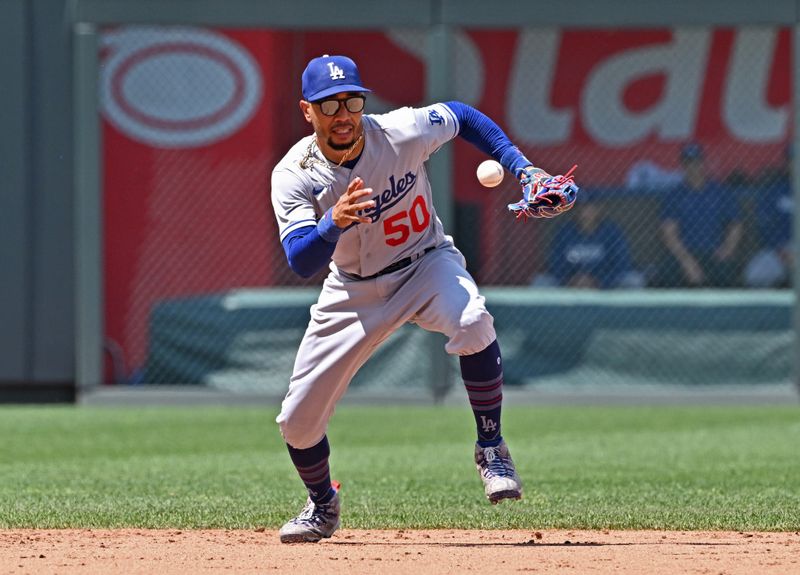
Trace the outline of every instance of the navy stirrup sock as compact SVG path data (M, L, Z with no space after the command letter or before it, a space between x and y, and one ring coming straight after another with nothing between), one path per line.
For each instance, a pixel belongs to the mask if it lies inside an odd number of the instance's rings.
M496 340L481 352L459 358L462 376L477 426L478 442L482 447L497 446L502 439L500 421L501 413L503 380L502 363L499 345Z
M324 504L331 500L334 494L332 487L328 460L330 453L330 448L326 435L318 444L306 449L297 449L287 444L290 457L308 491L310 499L318 504Z

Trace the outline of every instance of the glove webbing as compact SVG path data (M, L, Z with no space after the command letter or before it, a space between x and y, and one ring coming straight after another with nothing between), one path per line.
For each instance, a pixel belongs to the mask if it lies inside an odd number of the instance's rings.
M536 181L524 186L523 191L523 199L509 207L516 211L516 220L524 217L524 221L533 216L529 209L531 206L532 200L536 200L537 196L549 189L554 188L564 188L574 183L573 173L577 167L576 163L566 174L553 176L544 181ZM546 200L552 204L549 199L541 196L540 200Z

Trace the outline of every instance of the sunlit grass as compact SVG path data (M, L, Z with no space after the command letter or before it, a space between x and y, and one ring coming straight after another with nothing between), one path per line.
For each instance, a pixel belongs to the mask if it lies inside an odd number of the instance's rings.
M504 410L504 432L525 485L525 499L492 507L485 499L472 460L474 421L466 407L340 407L330 427L333 475L342 483L343 526L354 528L562 528L800 530L800 410L796 407L511 407ZM274 422L276 408L200 408L2 407L0 417L0 527L117 527L234 528L277 527L299 510L306 497Z

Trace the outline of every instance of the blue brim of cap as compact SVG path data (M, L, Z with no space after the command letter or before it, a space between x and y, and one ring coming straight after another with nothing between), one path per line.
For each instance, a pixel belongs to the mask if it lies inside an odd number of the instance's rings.
M348 92L371 92L371 90L354 84L342 84L321 91L306 98L307 101L314 102L339 93Z

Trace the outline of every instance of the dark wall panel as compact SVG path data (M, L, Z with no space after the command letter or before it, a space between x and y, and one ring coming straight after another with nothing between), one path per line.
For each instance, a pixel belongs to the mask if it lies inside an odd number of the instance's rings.
M25 0L6 0L0 3L0 70L4 84L0 92L0 382L19 382L29 378L31 357L31 327L30 323L31 295L30 267L31 253L31 200L28 187L30 178L30 148L28 86L28 70L30 66L28 27L28 13Z
M34 108L33 125L33 149L35 164L33 187L36 206L33 232L35 239L33 266L34 287L33 328L33 378L37 381L71 381L73 377L73 299L72 180L72 108L70 28L67 22L63 0L34 0L32 4L33 28L33 45L32 104Z

